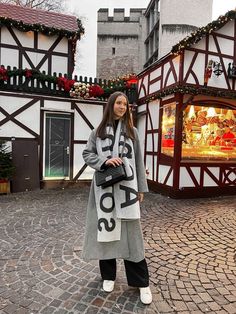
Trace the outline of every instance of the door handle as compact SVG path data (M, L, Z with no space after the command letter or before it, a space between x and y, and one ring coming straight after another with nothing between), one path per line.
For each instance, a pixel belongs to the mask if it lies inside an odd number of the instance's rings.
M68 145L65 150L66 150L67 155L69 155L70 151L70 149Z

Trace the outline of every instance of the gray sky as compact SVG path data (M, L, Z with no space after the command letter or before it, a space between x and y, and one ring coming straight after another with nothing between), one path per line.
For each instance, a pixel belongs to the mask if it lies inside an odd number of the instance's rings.
M70 10L72 13L80 17L82 17L82 21L85 28L86 33L79 42L78 47L78 59L76 69L76 74L90 77L95 77L96 73L96 68L97 26L97 10L100 8L108 8L111 10L114 8L126 8L125 15L128 15L129 8L146 8L150 0L82 0L69 0ZM213 20L224 14L228 11L236 8L236 0L213 0Z

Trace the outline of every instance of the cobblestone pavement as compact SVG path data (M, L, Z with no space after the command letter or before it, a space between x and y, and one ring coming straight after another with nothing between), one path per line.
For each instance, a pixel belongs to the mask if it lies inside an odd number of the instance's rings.
M119 262L118 276L114 291L110 295L101 290L101 282L97 262L85 263L80 257L89 187L77 188L64 190L43 190L32 192L0 196L0 313L17 314L85 313L89 314L98 313L102 314L111 313L145 313L149 314L158 313L182 313L209 313L213 314L236 313L236 267L235 263L236 245L236 196L206 199L174 200L150 192L142 205L142 221L145 241L147 261L149 265L154 302L149 306L141 305L137 289L127 286L122 261Z

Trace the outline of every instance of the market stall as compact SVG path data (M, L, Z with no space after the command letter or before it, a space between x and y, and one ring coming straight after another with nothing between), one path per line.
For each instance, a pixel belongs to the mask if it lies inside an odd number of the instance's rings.
M139 85L138 127L143 130L144 157L146 165L148 181L151 189L165 193L173 197L187 197L204 196L236 193L236 73L234 64L236 63L236 11L230 11L224 16L200 29L173 47L172 52L139 74Z

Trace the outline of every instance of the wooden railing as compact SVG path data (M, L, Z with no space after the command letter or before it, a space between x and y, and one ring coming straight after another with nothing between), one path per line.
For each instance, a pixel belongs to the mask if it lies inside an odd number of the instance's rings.
M53 75L49 75L44 71L40 72L36 70L22 70L15 67L11 68L10 66L5 67L1 65L1 69L6 69L6 74L5 79L0 72L0 90L15 91L31 93L39 93L45 95L51 95L63 97L70 97L69 91L65 91L63 87L58 83L58 78L64 78L67 80L73 80L65 74L59 73L53 73ZM95 78L91 78L79 76L74 76L73 81L92 84L97 84L102 87L105 92L99 99L105 99L114 91L118 90L124 92L128 96L130 103L136 102L137 95L136 90L136 86L137 85L133 84L127 88L127 84L122 80L103 80Z

